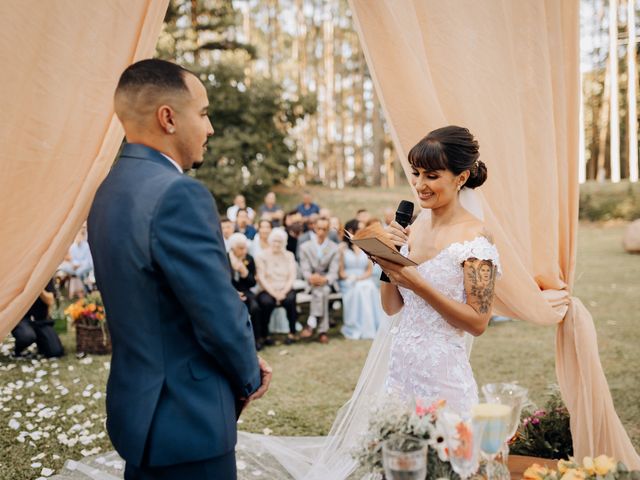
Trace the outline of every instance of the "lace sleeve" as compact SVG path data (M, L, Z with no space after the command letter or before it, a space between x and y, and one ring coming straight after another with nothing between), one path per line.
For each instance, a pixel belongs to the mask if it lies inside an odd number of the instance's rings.
M470 258L475 258L483 260L491 260L497 268L497 274L498 278L503 274L498 251L495 245L492 243L484 236L479 236L472 240L455 244L454 247L453 255L457 263L461 264L466 260Z

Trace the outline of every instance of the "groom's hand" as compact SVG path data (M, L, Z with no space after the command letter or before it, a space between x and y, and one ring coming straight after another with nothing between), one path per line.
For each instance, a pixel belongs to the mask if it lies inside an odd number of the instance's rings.
M261 385L256 392L253 393L245 402L245 406L252 401L261 398L267 391L269 387L272 377L272 369L265 360L258 356L258 360L261 376Z

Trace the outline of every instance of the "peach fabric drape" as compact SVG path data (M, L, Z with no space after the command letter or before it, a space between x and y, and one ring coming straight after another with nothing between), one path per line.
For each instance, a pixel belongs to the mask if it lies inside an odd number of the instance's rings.
M570 411L576 457L605 453L624 461L629 467L640 468L640 460L617 416L599 360L595 331L591 316L579 300L570 296L575 267L578 220L579 0L450 0L350 0L363 49L406 173L406 152L431 129L450 124L466 125L479 139L482 160L488 165L488 182L480 189L486 222L495 236L505 272L497 288L497 308L501 313L540 324L557 325L557 375L564 399Z
M111 166L123 137L123 131L113 112L113 94L119 75L127 65L152 55L169 0L114 0L94 2L25 0L18 2L0 2L0 63L3 69L0 82L1 113L0 122L0 339L5 337L37 297L54 272L86 217L95 191Z

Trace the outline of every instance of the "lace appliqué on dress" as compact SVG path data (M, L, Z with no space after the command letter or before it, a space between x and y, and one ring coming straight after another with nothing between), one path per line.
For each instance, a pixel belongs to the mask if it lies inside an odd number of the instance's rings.
M426 402L444 399L451 408L463 415L469 414L472 406L478 402L477 387L465 349L464 332L452 326L423 299L409 289L399 288L404 301L401 322L391 332L393 336L391 347L389 371L386 386L388 392L399 394L406 399L419 398ZM496 247L483 236L469 241L452 243L434 257L417 266L419 273L444 295L458 302L466 303L463 266L464 261L470 258L493 261L500 276L502 271ZM401 250L402 255L408 256L408 248L404 245Z

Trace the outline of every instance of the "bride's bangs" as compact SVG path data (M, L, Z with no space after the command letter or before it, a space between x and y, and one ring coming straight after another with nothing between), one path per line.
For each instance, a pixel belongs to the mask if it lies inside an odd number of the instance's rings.
M441 143L434 140L423 140L413 147L408 154L408 160L411 166L415 168L421 168L427 171L427 172L448 169L448 165L447 158Z

